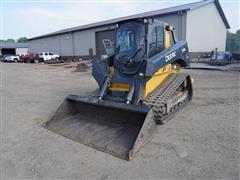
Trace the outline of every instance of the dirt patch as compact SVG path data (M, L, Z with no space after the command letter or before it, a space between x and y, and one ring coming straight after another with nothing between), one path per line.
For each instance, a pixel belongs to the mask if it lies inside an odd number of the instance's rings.
M75 72L85 72L91 69L90 68L85 62L81 62L77 64Z

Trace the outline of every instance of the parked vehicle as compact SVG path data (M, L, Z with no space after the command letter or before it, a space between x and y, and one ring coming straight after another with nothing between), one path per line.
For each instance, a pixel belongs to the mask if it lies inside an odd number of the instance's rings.
M230 52L216 51L212 54L210 61L209 62L210 65L224 65L228 64L232 62L232 54Z
M39 58L40 59L38 54L32 53L31 53L27 55L22 55L20 56L20 60L25 63L34 63L39 62Z
M53 60L59 60L60 58L60 56L59 55L48 52L43 52L39 54L39 59L45 62Z
M19 56L13 55L4 55L2 61L9 62L18 62L19 60Z

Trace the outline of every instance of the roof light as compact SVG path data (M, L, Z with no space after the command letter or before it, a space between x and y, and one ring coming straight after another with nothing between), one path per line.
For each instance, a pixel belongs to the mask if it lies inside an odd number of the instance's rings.
M146 23L144 24L148 23L148 19L144 18L146 19L143 19L143 23Z

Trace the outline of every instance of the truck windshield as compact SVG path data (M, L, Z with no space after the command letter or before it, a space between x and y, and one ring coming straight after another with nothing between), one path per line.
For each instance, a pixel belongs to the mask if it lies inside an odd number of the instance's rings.
M119 56L125 55L130 56L140 48L144 48L140 46L144 46L144 27L142 24L136 23L130 22L132 23L126 23L122 25L117 29L116 36L116 46Z

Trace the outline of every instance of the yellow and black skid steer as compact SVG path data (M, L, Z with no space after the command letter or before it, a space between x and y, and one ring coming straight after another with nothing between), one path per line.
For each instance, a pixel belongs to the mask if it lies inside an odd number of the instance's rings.
M93 63L92 74L98 84L99 88L98 92L89 96L69 95L64 101L55 114L50 120L46 122L45 127L50 130L79 142L124 159L130 160L134 158L139 149L151 139L157 131L157 124L165 124L178 110L183 108L192 98L192 84L189 74L181 72L181 68L189 66L190 62L188 54L188 46L186 41L176 41L173 27L154 18L139 18L116 23L114 54L103 60L97 60Z

